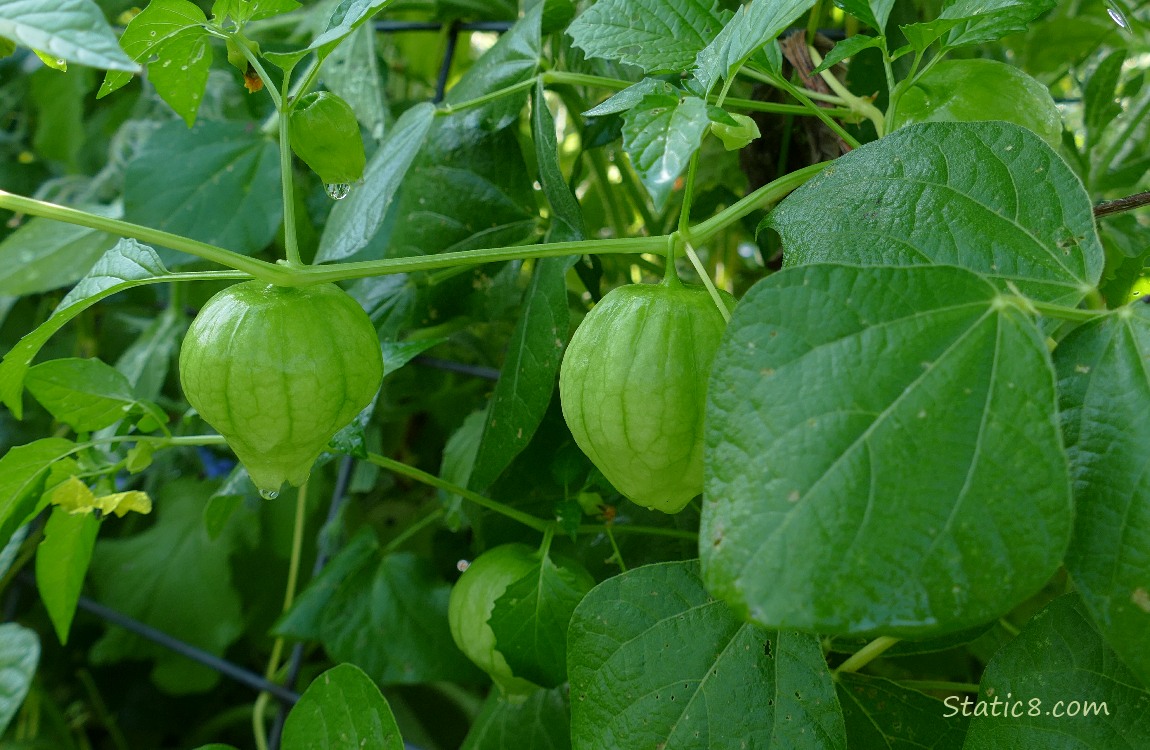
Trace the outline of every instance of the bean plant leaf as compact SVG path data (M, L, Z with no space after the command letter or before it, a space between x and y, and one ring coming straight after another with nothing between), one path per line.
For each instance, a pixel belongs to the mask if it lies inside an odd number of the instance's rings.
M1118 91L1127 50L1119 49L1111 52L1101 60L1086 82L1083 94L1084 111L1083 115L1087 138L1086 143L1088 148L1097 145L1106 131L1107 126L1122 113L1123 109L1118 100Z
M886 24L894 4L894 0L836 0L836 4L846 12L862 21L881 34L885 31Z
M0 458L0 539L7 541L35 509L50 467L58 460L75 452L77 448L74 442L60 438L43 438L32 443L12 448Z
M56 58L98 68L127 71L137 71L138 67L122 50L99 5L93 0L6 0L0 7L0 36Z
M1150 436L1150 375L1144 365L1150 356L1150 306L1136 302L1114 314L1076 329L1060 343L1054 354L1059 378L1060 409L1075 490L1076 514L1074 536L1065 563L1090 614L1109 644L1146 685L1150 685L1150 655L1144 646L1150 639L1150 479L1147 475L1146 446Z
M0 623L0 733L4 733L24 701L28 693L37 670L41 651L40 640L36 632L16 623Z
M284 725L283 736L283 750L300 750L370 748L374 750L403 750L404 746L397 723L386 700L367 674L353 664L339 664L316 677L292 709Z
M589 58L604 58L636 66L648 73L682 71L690 68L697 56L718 34L723 26L723 17L715 0L599 0L577 17L567 30L574 42Z
M97 359L66 358L47 362L31 367L26 376L26 386L30 392L56 419L70 425L76 432L91 432L114 424L127 416L131 412L142 408L160 421L166 421L165 415L156 406L143 403L136 395L126 377L117 370Z
M119 43L134 62L148 64L149 80L156 86L156 91L191 127L203 97L213 57L205 24L207 20L203 10L188 0L152 0L128 25ZM129 82L132 74L109 70L96 98L110 94Z
M695 76L707 92L720 80L729 79L758 50L775 39L814 4L816 0L752 0L751 4L740 6L734 16L708 45L698 53L695 62Z
M1126 668L1093 627L1085 607L1076 594L1067 594L1053 601L1024 627L1019 636L1001 648L991 659L982 676L976 704L966 710L973 714L963 750L997 750L1010 747L1042 748L1051 750L1133 748L1150 746L1150 693Z
M530 441L543 418L551 399L569 326L569 316L565 275L576 259L570 256L536 259L518 321L510 339L506 358L488 408L483 434L468 481L470 488L483 491L499 476ZM532 128L540 174L539 179L552 210L552 224L548 239L552 242L582 240L585 232L581 210L560 170L554 122L540 86L536 86L532 109Z
M724 603L711 597L699 579L697 562L662 563L640 567L606 580L590 592L574 612L568 636L568 668L571 682L572 746L577 750L613 747L659 747L692 748L761 747L846 748L845 729L833 685L816 635L763 630L739 619Z
M189 129L178 123L168 123L156 131L128 165L125 174L125 215L128 220L248 254L264 249L271 242L282 221L278 147L244 123L204 122ZM178 181L171 179L170 165L176 161L185 166ZM188 262L191 256L169 253L171 263Z
M92 564L92 580L101 603L218 656L242 634L244 625L239 594L234 588L229 558L237 546L242 529L236 526L213 541L208 538L200 516L211 491L210 486L191 479L178 479L160 489L155 525L132 537L98 541ZM210 689L220 678L215 671L192 662L165 648L119 628L112 628L92 647L91 658L95 664L107 664L126 659L154 659L153 680L170 693L188 693Z
M638 176L651 195L656 209L661 211L666 205L676 182L684 171L710 125L706 103L699 97L688 97L681 99L675 95L647 95L640 104L626 113L623 131L623 145Z
M782 236L786 266L828 261L873 265L939 263L963 266L984 275L1004 290L1012 284L1031 298L1074 306L1099 282L1104 258L1094 223L1090 199L1073 171L1041 138L1023 127L1002 122L926 123L909 126L847 154L785 199L763 222Z
M317 262L345 260L367 245L383 225L385 217L410 167L415 160L435 119L435 106L429 103L421 103L407 110L394 125L366 166L362 186L357 186L346 200L341 201L333 207L321 239Z
M703 573L709 589L760 625L832 634L942 635L996 619L1040 589L1062 562L1072 523L1068 465L1057 428L1053 370L1038 326L983 279L958 267L863 267L819 264L784 270L756 284L738 305L715 360L708 388L705 437L705 491L700 533Z
M85 227L41 218L32 218L0 243L0 294L20 296L34 294L70 285L84 276L99 258L118 242L114 236ZM84 209L107 217L119 213L104 207L89 206Z
M849 746L874 750L902 750L912 748L927 750L962 750L968 718L956 716L949 704L886 679L851 673L841 673L837 676L836 687L845 722Z
M93 304L117 292L138 285L163 281L169 274L155 251L130 239L121 239L64 298L48 320L26 335L9 350L0 363L0 401L6 405L18 420L23 416L22 392L29 365L47 341L68 322Z
M471 727L460 750L520 750L525 747L534 750L567 750L571 749L569 714L569 698L566 686L550 690L537 690L519 701L508 700L499 690L492 690Z
M71 624L91 558L100 524L99 520L93 514L72 514L62 508L54 508L44 528L44 538L37 549L35 566L37 589L61 644L66 644Z
M538 567L509 585L495 603L488 621L495 636L496 650L502 653L513 674L547 688L555 687L567 681L566 637L555 638L555 633L566 634L572 612L587 591L582 577L567 569L558 567L549 557L544 557Z

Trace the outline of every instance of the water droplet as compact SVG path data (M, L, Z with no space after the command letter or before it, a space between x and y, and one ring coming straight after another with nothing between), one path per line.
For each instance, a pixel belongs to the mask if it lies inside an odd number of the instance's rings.
M470 566L470 561L463 559L457 561L456 567L459 572L465 572Z
M349 183L335 183L331 184L326 184L325 189L328 196L334 200L341 200L345 198L350 194L351 186Z
M260 489L259 493L262 498L266 500L273 500L279 497L279 492L275 490L264 489Z
M1123 11L1112 5L1107 8L1108 14L1116 24L1125 29L1129 29L1130 25L1128 20Z
M157 32L154 30L150 31L150 37L155 37L157 36Z

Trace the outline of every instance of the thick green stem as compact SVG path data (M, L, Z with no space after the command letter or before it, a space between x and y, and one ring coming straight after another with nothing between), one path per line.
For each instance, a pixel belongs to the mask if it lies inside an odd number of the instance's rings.
M538 77L529 79L469 100L455 104L445 103L436 111L436 116L446 116L470 109L530 88L536 85Z
M780 200L819 173L832 162L827 161L806 167L786 175L759 188L714 216L691 228L690 239L697 244L703 244L730 225L757 210L765 208Z
M884 652L898 643L899 639L886 636L880 636L867 644L841 664L834 673L856 672L879 656Z
M289 268L303 266L300 256L296 228L292 156L290 141L290 114L293 104L290 100L280 109L279 128L279 147L284 219L284 232L286 257ZM283 86L285 92L289 90L290 82L290 72L285 72Z
M273 283L282 278L289 278L293 272L281 266L241 255L217 246L136 224L13 194L0 190L0 207L21 213L60 221L102 231L152 244L163 246L230 267Z

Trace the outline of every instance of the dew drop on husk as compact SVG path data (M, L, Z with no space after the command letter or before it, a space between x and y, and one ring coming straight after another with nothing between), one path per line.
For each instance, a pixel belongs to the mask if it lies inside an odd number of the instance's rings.
M347 197L351 190L351 185L348 183L335 183L331 184L325 184L325 189L328 196L334 200L341 200Z
M260 488L259 493L262 498L266 500L273 500L279 497L279 492L275 490L261 489Z

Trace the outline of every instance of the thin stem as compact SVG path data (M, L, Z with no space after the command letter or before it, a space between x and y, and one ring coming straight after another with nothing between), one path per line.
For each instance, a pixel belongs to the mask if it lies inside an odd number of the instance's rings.
M694 542L698 540L698 533L680 529L611 523L611 532L629 533L676 538ZM577 533L582 534L607 533L606 524L588 524L577 526Z
M543 83L548 86L552 84L596 87L620 90L630 87L634 82L624 80L584 74L560 71L548 71L542 74Z
M731 315L719 294L717 288L699 259L696 252L689 242L684 242L685 253L703 282L713 301L726 323L730 322Z
M1025 305L1045 317L1076 322L1089 322L1111 312L1106 310L1091 310L1069 307L1035 300L1025 299Z
M899 642L899 639L886 636L880 636L867 644L841 664L835 671L835 674L856 672Z
M789 89L782 87L779 83L779 78L775 76L766 74L744 66L740 71L740 73L752 79L789 92ZM809 98L813 100L826 102L842 106L845 106L845 102L838 96L831 94L826 94L808 89L802 89L803 93Z
M827 114L825 110L814 104L807 90L798 88L782 77L776 77L777 85L782 88L809 108L809 110L849 145L853 148L858 148L861 144L837 122Z
M754 191L714 216L691 228L690 237L696 244L703 244L728 226L755 211L766 207L780 200L819 173L832 162L828 161L802 168L775 180Z
M1093 214L1096 219L1114 214L1128 211L1150 205L1150 190L1140 193L1096 204L1093 209Z
M609 524L604 526L604 530L611 546L613 550L613 554L612 558L617 564L621 572L627 572L627 567L624 561L621 553L612 531L612 526Z
M305 524L308 482L305 481L298 489L293 530L292 545L282 610L285 614L292 606L297 585L302 554L303 534ZM261 750L267 750L267 736L264 721L264 713L271 696L266 692L261 692L257 698L253 707L253 727L256 744ZM285 640L281 637L275 640L265 673L266 680L275 681Z
M817 116L807 106L799 104L792 104L765 102L731 97L725 100L727 108L789 115L810 116ZM833 107L831 108L820 108L821 112L832 117L844 117L854 114L849 107Z
M383 549L383 554L389 554L397 550L400 546L429 525L441 519L445 513L444 508L437 508L426 516L411 524L385 545Z
M819 73L826 84L847 103L851 110L872 121L880 138L884 133L884 114L869 101L850 92L829 69ZM816 66L823 64L823 58L813 46L808 46L808 52Z
M273 283L279 278L290 278L291 271L275 264L247 257L220 247L167 232L47 202L13 194L0 190L0 207L22 213L86 227L170 248L238 270Z
M694 186L699 158L699 149L696 149L692 155L689 163L688 170L684 184L684 192L679 216L678 229L680 233L688 232L690 219L690 211L694 196Z
M302 265L299 249L296 229L292 155L290 140L290 112L293 106L290 102L287 107L280 109L279 128L279 146L284 219L285 248L288 267L297 267ZM288 91L290 83L290 72L284 72L283 90Z
M531 78L467 101L454 104L444 103L436 111L436 116L448 116L469 109L477 107L487 103L533 87L538 81L538 77Z
M491 499L413 467L378 454L368 453L368 460L377 466L452 494L458 495L476 504L517 521L541 533L545 533L551 524L546 521L513 508L503 503Z
M1010 635L1013 637L1018 637L1022 631L1004 618L1000 618L998 621L998 625Z
M208 25L203 27L210 34L224 39L233 41L233 47L239 49L260 78L277 111L281 109L281 96L258 58L248 46L246 38L242 34L226 32L212 26Z
M925 680L898 680L898 684L909 688L921 691L933 690L934 691L945 691L967 693L978 693L980 686L974 683Z

